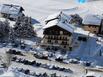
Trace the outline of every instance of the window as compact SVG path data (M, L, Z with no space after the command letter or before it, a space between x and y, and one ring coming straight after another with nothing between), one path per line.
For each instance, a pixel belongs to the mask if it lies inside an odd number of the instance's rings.
M63 33L63 31L60 31L61 36Z
M67 40L67 37L65 37L65 40Z
M64 45L66 45L68 43L64 41Z
M81 39L86 42L88 40L86 39L88 38L84 37Z
M55 31L55 34L58 34L58 31ZM54 32L53 33L54 35Z
M54 36L52 36L52 39L54 39Z
M68 32L64 32L64 35L70 34Z
M60 35L60 39L61 41L61 37Z
M61 44L64 44L64 42L63 40Z
M52 34L52 31L50 31L46 33Z
M64 40L64 37L61 38Z
M69 35L70 36L71 36L70 32Z
M78 37L78 41L85 41L86 43L87 39L86 37L85 37Z
M72 51L72 47L69 47L69 50Z
M87 26L90 27L91 27L91 25Z
M58 36L55 36L56 40L58 40Z
M48 36L48 39L50 39L50 36Z
M56 41L55 39L55 43L58 43L57 39Z
M58 40L60 40L60 36L58 36Z
M95 30L94 33L97 33Z
M50 36L50 39L52 39L52 36Z
M45 36L45 38L48 38L48 36Z
M66 46L63 47L66 48Z
M96 25L95 28L97 28Z
M48 40L48 43L51 43L51 40Z
M78 40L81 41L82 39L82 37L78 37Z

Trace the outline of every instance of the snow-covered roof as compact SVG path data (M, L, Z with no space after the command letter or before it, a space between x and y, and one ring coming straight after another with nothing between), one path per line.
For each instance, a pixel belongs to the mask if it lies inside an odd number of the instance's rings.
M43 27L44 29L47 28L54 26L58 26L68 31L69 32L73 33L75 28L73 25L69 24L69 20L70 21L72 17L69 15L64 14L63 12L58 12L60 13L56 13L49 16L48 17L45 21L50 21ZM57 19L56 20L56 18L57 18Z
M66 23L64 23L64 22L57 19L53 20L49 22L48 21L48 25L47 23L43 28L44 29L54 26L58 26L64 29L64 30L68 30L66 31L73 33L75 28L75 27L70 24Z
M97 36L89 31L85 31L84 29L77 27L74 31L75 34L87 36L95 38L93 37Z
M74 34L75 33L83 35L88 36L90 32L88 31L86 31L81 28L77 28L74 30Z
M101 21L101 17L99 15L87 14L88 15L84 16L83 20L83 24L96 25L100 25Z
M60 12L53 14L48 16L45 20L46 21L57 18L60 14Z
M47 21L57 18L64 20L64 19L68 20L68 22L73 18L69 15L64 14L66 13L60 12L56 12L58 13L55 13L51 15L50 15L44 20Z
M12 5L11 3L11 5L7 4L3 4L1 5L0 6L0 11L1 13L14 14L18 14L21 9L21 8L24 9L21 7L16 5Z

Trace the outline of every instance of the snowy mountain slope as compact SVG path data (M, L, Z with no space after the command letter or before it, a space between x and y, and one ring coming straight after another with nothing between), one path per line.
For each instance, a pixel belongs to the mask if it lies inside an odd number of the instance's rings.
M103 13L103 8L102 4L103 6L103 2L102 0L94 1L93 0L84 4L81 4L77 3L77 0L0 0L0 4L4 4L2 3L8 4L6 3L12 4L16 4L22 6L23 6L23 7L25 10L25 14L34 18L35 19L39 20L37 21L43 22L43 21L48 15L64 10L66 10L67 13L69 13L68 9L76 7L79 7L79 9L74 9L74 13L75 11L77 14L78 10L80 14L80 12L86 13ZM84 9L84 12L83 11Z

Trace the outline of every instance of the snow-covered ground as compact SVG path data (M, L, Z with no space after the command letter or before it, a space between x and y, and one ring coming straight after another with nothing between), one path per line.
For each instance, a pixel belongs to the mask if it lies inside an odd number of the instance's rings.
M80 4L76 1L78 0L0 0L0 4L14 4L22 6L25 10L26 11L24 11L27 16L31 16L33 19L34 20L38 21L39 22L44 26L44 21L47 17L47 16L52 14L58 12L62 11L69 15L70 14L72 14L77 13L81 15L79 16L84 16L86 14L90 13L95 14L93 13L98 14L100 14L100 16L103 12L103 0L95 0L95 1L93 0L89 2L87 2L83 4ZM86 60L88 55L90 55L93 57L90 59L88 56L88 61L89 59L92 61L97 61L94 63L100 64L100 66L103 62L99 63L99 62L103 60L103 58L101 57L94 57L99 53L97 53L101 47L101 44L99 47L97 43L96 45L96 40L94 39L89 39L87 43L81 43L80 49L79 47L78 50L77 54L75 53L77 50L74 52L77 56L78 53L82 55L84 61L85 58ZM66 65L55 62L52 61L52 62L40 60L37 61L47 63L58 65L62 67L69 67L74 70L76 71L75 75L79 74L79 76L83 73L82 71L84 70L82 66L79 67L78 65L74 66L76 65ZM41 36L42 36L42 31L39 27L41 26L36 26L38 34ZM43 70L45 69L39 68L41 69L37 69L30 67L32 69L36 71ZM0 48L0 51L4 51L7 49L5 48ZM19 64L14 63L14 65L18 66L19 68ZM63 75L64 73L59 72L57 73L61 73ZM94 53L90 51L95 51L95 53ZM6 54L4 53L0 54L2 55ZM47 71L49 70L44 70ZM21 65L20 67L22 67ZM28 68L27 66L26 68ZM25 68L25 65L24 66Z
M8 71L12 68L21 68L28 69L33 72L39 73L43 73L47 72L48 74L57 73L58 77L60 74L62 77L66 76L71 77L83 76L85 74L85 70L84 66L83 66L76 64L66 64L54 61L45 60L36 58L32 55L34 54L29 53L25 53L24 52L25 56L15 55L19 58L20 58L31 61L35 61L34 60L39 63L51 65L57 66L63 68L68 68L73 71L73 74L68 72L59 71L55 70L51 70L39 67L29 66L31 65L26 65L22 63L15 62L11 62L11 64L8 70ZM5 64L5 61L6 63L8 59L6 58L8 58L7 55L2 53L2 51L6 51L10 48L7 48L3 47L5 48L0 48L0 54L3 55L3 58L2 58ZM17 76L19 77L19 75Z

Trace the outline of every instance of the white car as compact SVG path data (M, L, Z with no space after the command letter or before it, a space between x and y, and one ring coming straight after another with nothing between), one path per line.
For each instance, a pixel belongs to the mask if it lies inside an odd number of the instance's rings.
M79 64L78 63L80 62L76 59L69 59L69 63Z
M63 63L68 64L70 63L69 60L63 60Z

